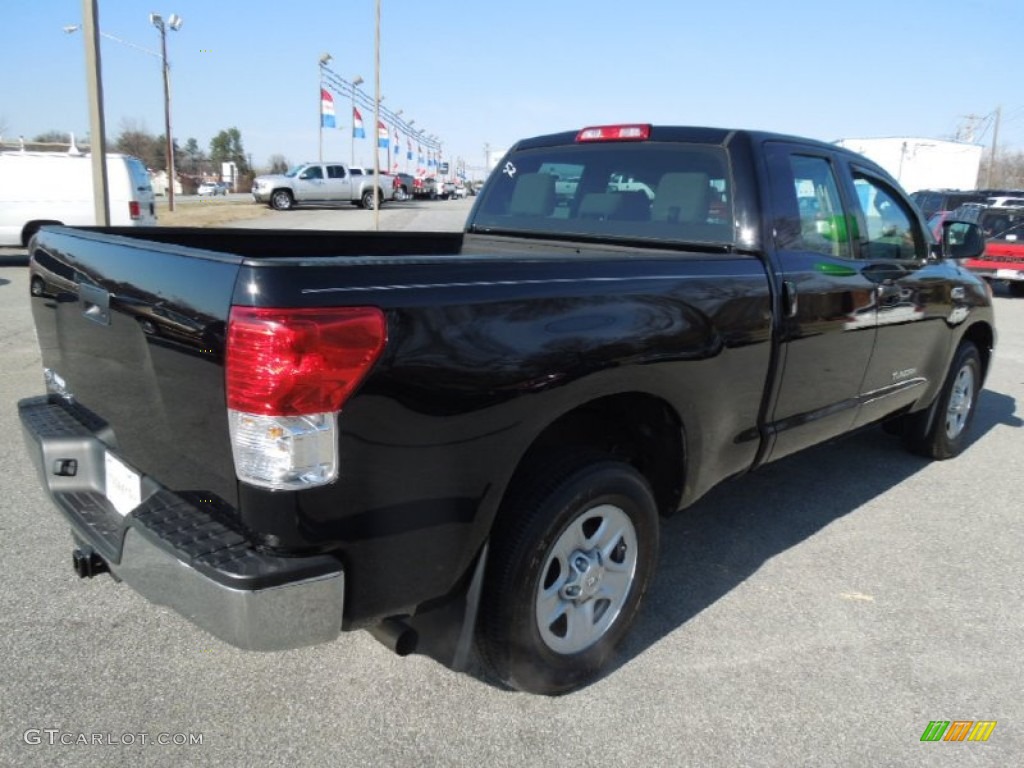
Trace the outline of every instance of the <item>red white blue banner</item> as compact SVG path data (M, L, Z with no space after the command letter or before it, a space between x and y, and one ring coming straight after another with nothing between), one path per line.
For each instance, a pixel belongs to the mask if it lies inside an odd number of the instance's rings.
M321 127L336 128L335 111L333 98L327 90L320 88L321 108Z
M365 138L365 132L362 117L357 108L353 107L353 138Z

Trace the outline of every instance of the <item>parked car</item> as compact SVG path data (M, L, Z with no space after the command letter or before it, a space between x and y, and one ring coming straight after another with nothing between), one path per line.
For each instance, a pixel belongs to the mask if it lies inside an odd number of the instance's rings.
M360 207L372 209L375 203L373 172L365 173L363 168L349 168L347 164L340 162L312 162L297 166L282 174L265 175L256 177L253 182L252 193L254 201L264 203L277 210L288 210L301 203L321 203L350 202ZM382 174L381 183L377 196L381 203L390 198L390 185Z
M917 206L926 220L938 212L955 210L963 204L971 202L985 203L987 196L983 191L973 190L950 190L920 190L910 194L910 198Z
M1003 208L1008 207L1012 207L1019 208L1024 207L1024 197L1000 196L988 198L986 202L991 207Z
M27 451L17 476L43 485L74 534L72 562L81 578L106 573L237 647L268 652L333 640L343 631L369 629L392 649L408 654L421 638L447 641L451 665L467 664L474 644L493 677L522 690L555 695L584 686L610 667L655 578L662 517L691 506L722 481L884 420L912 451L932 459L952 459L971 443L971 424L995 347L995 318L988 286L956 262L983 253L979 227L965 223L935 244L899 184L877 164L833 144L757 131L629 124L528 138L508 151L459 232L317 232L45 227L30 247L30 277L40 276L44 255L71 277L67 297L31 299L46 390L17 404ZM4 536L11 547L35 545L56 527L31 517ZM120 615L117 637L129 643L144 621L135 600ZM574 200L557 203L556 172L579 166ZM853 483L883 463L848 450ZM654 190L608 191L611 173L625 173ZM82 604L58 621L84 621L96 607Z
M1013 297L1024 297L1024 206L1017 207L993 206L975 214L963 217L969 221L977 221L985 238L984 253L976 258L964 260L963 266L980 276L989 280L1004 281Z
M200 184L197 190L197 194L201 196L215 196L219 195L226 196L228 189L228 184L221 182L215 182L207 181Z
M415 186L415 178L411 175L407 173L397 173L393 175L392 188L392 196L394 200L399 201L409 200L413 197L413 193Z
M437 199L441 196L440 182L435 177L415 178L413 193L414 198Z

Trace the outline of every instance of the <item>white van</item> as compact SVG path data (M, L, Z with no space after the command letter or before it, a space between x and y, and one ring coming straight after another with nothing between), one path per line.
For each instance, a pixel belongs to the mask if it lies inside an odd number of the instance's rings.
M26 245L31 236L44 224L56 224L92 226L96 224L93 193L92 162L89 155L48 152L18 152L0 152L0 245ZM148 173L142 162L134 157L116 154L107 154L107 167L111 226L149 226L157 224L154 197Z

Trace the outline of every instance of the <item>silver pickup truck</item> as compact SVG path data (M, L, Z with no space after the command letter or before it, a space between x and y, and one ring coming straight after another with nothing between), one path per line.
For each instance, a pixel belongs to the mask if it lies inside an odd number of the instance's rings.
M351 168L343 162L312 162L299 165L282 174L263 175L254 178L252 191L255 202L266 203L276 210L288 210L302 203L327 203L350 202L360 207L370 209L375 208L373 173L368 174L361 168ZM384 184L384 175L378 187L378 199L382 202L389 197L383 190L391 185Z

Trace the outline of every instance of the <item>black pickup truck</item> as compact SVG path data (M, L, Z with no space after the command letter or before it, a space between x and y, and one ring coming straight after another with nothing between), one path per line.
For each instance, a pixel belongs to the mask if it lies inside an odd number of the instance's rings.
M73 529L75 570L81 577L106 572L235 646L269 651L331 640L343 630L367 628L402 653L429 639L428 627L446 627L456 668L474 646L497 678L518 689L553 694L579 688L599 674L633 620L656 567L660 516L685 508L722 480L872 423L883 422L914 451L941 460L962 451L996 336L990 291L956 261L981 253L983 241L974 225L957 221L937 244L893 178L861 156L828 144L753 131L619 124L519 141L494 171L460 233L358 233L224 230L44 228L30 246L33 310L48 392L18 404L28 451L44 486Z

